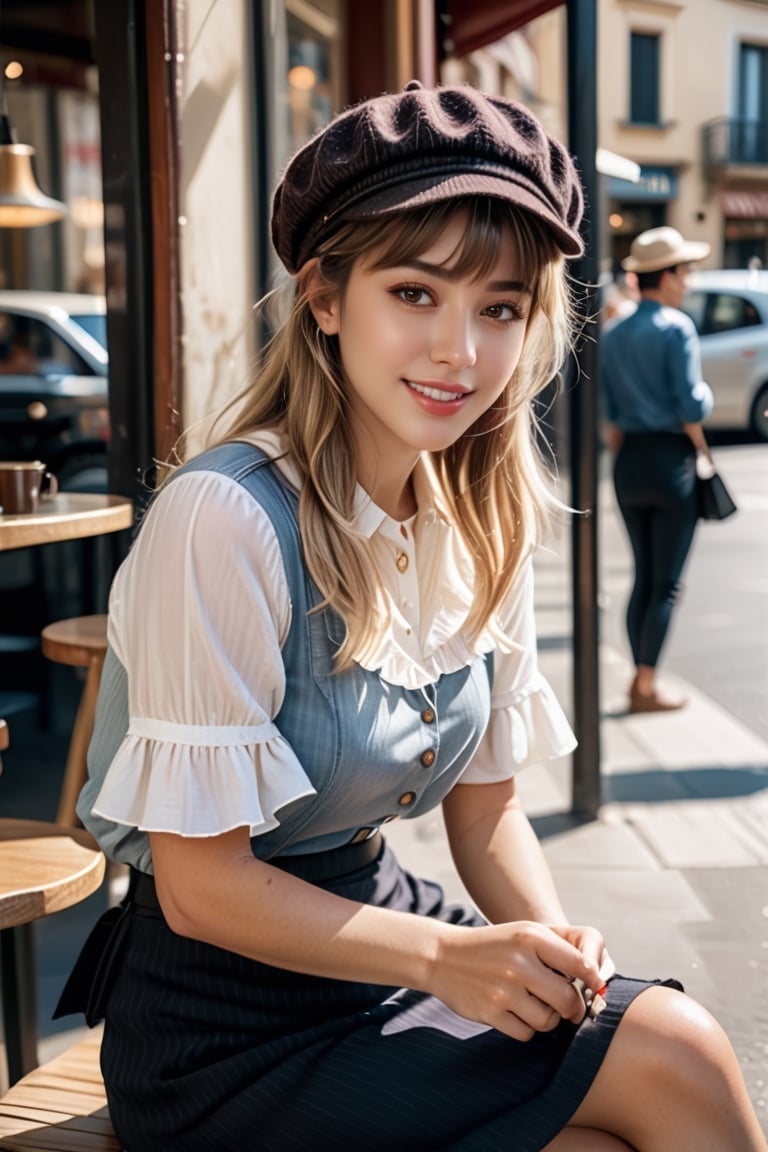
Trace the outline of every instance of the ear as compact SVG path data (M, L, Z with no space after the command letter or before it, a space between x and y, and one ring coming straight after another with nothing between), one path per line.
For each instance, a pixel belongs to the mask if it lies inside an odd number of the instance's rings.
M337 291L330 286L321 274L319 261L316 259L310 262L310 266L307 271L306 288L306 295L309 306L317 325L326 336L337 335L339 330L340 310L340 301Z

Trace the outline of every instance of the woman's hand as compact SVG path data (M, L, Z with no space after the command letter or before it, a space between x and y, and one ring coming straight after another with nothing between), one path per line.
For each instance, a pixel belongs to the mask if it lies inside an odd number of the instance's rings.
M575 926L551 927L530 921L519 922L476 928L451 928L444 937L434 967L434 977L428 989L460 1015L491 1026L517 1040L528 1041L536 1032L553 1030L563 1018L578 1025L585 1015L584 999L572 982L578 979L596 994L603 985L598 966L604 950L603 938L595 929Z

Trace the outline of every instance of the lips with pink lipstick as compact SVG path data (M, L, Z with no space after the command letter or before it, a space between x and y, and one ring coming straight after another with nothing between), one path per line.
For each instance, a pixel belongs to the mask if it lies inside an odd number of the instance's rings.
M441 382L419 382L403 380L407 387L421 407L431 413L440 414L450 414L459 410L467 397L471 394L471 390L457 384L449 384Z

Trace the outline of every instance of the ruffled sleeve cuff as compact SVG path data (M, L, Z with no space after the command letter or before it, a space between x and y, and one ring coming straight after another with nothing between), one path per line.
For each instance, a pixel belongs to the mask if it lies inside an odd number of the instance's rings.
M169 832L192 837L214 836L248 824L253 837L277 827L281 808L316 792L288 743L271 722L248 728L195 728L147 720L134 720L110 766L91 810L102 818L145 831Z
M471 762L461 777L461 783L486 784L508 779L530 764L558 758L572 752L576 745L576 740L569 723L550 685L543 676L539 675L525 690L512 697L503 697L495 702L484 738Z

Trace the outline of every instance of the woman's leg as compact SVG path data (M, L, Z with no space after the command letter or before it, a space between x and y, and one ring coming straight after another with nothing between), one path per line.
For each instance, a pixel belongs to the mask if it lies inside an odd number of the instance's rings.
M634 561L634 578L626 612L626 626L631 653L636 666L640 664L641 647L646 618L653 591L653 562L651 524L652 503L648 485L649 462L643 445L635 440L626 440L616 459L613 478L618 507L625 526Z
M543 1152L635 1152L630 1145L615 1136L589 1128L574 1128L567 1129L546 1146Z
M652 667L656 666L669 629L673 611L679 597L683 572L693 541L697 520L695 512L689 500L682 500L670 506L653 510L649 519L650 592L638 648L637 662Z
M684 436L648 435L626 439L617 457L614 472L616 495L633 553L635 577L627 611L627 627L636 673L630 692L631 711L654 711L680 707L684 701L667 700L657 694L655 686L656 665L665 639L679 590L681 576L692 542L697 520L695 485L695 457L689 441Z
M649 608L653 594L652 542L651 529L651 513L649 509L628 505L624 505L621 510L634 559L634 578L626 612L626 623L630 649L636 666L641 663L641 648Z
M636 998L627 1010L591 1088L571 1123L613 1133L639 1152L765 1152L768 1147L747 1092L737 1059L725 1033L705 1009L684 995L669 988L652 987Z

